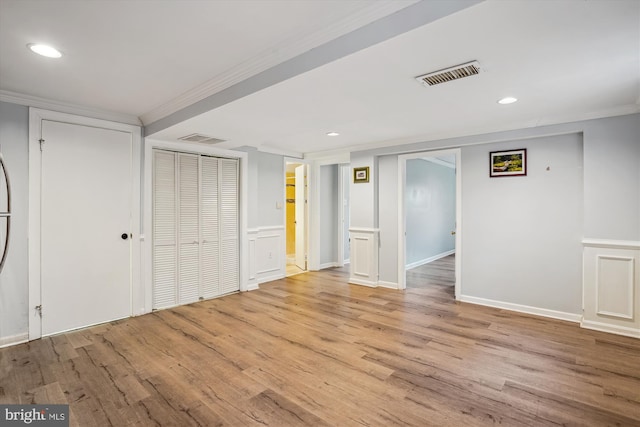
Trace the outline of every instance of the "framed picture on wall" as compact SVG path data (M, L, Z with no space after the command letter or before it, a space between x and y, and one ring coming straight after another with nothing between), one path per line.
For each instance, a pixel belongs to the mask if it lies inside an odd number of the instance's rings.
M490 177L519 176L525 176L527 173L527 168L526 149L519 149L515 150L490 152Z
M354 183L365 183L369 182L369 167L359 167L353 169L353 179Z

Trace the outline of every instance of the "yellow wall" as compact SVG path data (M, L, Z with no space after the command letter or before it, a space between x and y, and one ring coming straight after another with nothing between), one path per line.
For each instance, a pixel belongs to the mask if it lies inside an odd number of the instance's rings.
M286 251L287 255L291 255L295 254L295 203L286 202L286 236L287 234ZM290 186L286 186L286 199L290 199L295 200L295 186L292 185L295 183L295 173L286 173L286 184L293 184Z

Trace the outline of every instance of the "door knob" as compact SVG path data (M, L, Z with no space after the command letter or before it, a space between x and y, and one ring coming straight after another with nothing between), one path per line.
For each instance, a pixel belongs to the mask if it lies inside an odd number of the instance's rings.
M457 233L455 231L451 231L451 235L455 235Z
M122 233L121 237L123 240L127 240L129 236L129 234L127 233Z

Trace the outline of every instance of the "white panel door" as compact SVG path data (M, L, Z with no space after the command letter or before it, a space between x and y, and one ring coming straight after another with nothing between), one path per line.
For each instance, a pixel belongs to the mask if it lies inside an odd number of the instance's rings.
M305 169L305 165L302 165L295 168L295 234L296 238L295 243L295 263L301 270L306 270L306 232L305 228L306 210L306 194Z
M177 302L177 256L178 252L177 241L177 207L176 198L177 190L176 185L177 181L176 177L177 171L176 163L177 157L175 153L165 152L155 150L153 157L153 286L153 309L175 306Z
M219 189L219 167L217 158L203 156L201 159L201 168L200 172L201 180L201 238L202 244L201 248L202 290L202 294L203 298L211 298L221 294L220 285L220 252Z
M42 336L131 316L131 241L132 183L132 142L130 134L124 132L42 120L42 137L45 141L42 152L41 237L41 274Z
M187 154L178 154L179 174L178 196L179 204L179 271L178 292L180 304L187 304L198 300L200 294L199 285L200 265L199 261L200 255L200 243L199 218L200 214L199 199L199 156Z
M220 184L220 228L221 244L220 248L221 256L221 273L220 277L221 287L221 293L227 293L239 290L239 231L238 214L239 210L238 195L238 161L229 159L219 159L220 170L219 174Z

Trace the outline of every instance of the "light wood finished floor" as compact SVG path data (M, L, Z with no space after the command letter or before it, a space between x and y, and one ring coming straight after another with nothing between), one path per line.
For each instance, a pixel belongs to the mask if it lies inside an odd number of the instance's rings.
M450 287L440 285L413 287L403 291L347 285L347 273L336 269L322 272L312 272L262 285L260 290L234 295L90 328L0 350L0 403L70 403L72 426L116 426L139 425L164 426L481 426L499 424L507 426L585 425L590 426L640 426L640 340L584 330L573 324L452 301Z

